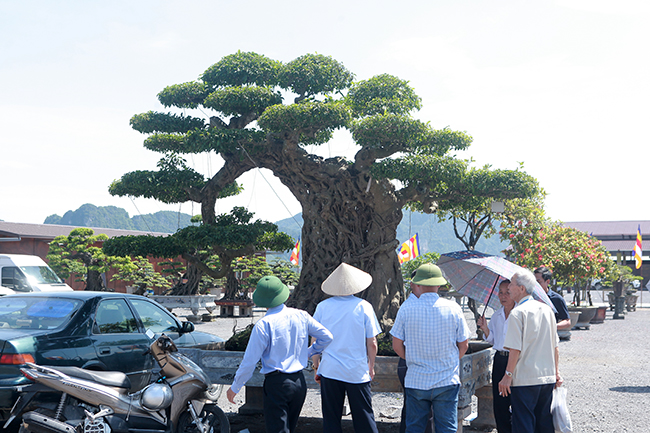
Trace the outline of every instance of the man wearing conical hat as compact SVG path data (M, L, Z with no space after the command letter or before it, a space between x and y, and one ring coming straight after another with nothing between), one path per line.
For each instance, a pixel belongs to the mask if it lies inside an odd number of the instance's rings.
M374 364L377 351L376 335L380 333L381 329L372 306L366 301L353 295L366 289L372 282L372 277L368 273L342 262L322 284L321 289L331 297L319 303L313 317L333 333L334 340L322 353L322 360L317 356L312 358L317 372L315 377L321 388L323 423L323 432L338 433L342 432L341 423L345 396L347 395L353 420L355 433L377 432L372 405L372 396L370 384L374 376Z
M436 433L455 433L457 429L457 406L460 387L459 368L459 361L468 348L469 330L462 311L458 303L438 297L438 288L447 283L439 267L430 263L419 266L411 283L412 292L415 296L409 297L400 307L393 326L390 332L393 338L393 347L397 355L405 359L408 367L405 379L406 409L406 433L423 433L432 409Z
M306 396L307 389L302 370L307 367L309 357L322 352L332 341L332 334L305 311L287 307L284 305L290 294L288 287L276 276L267 276L260 279L253 294L253 301L257 306L267 308L267 314L254 325L242 362L237 371L231 387L227 391L227 399L234 404L236 395L252 376L257 363L261 358L262 366L260 372L265 375L264 386L264 416L267 433L289 433L294 431ZM310 335L316 341L308 347Z

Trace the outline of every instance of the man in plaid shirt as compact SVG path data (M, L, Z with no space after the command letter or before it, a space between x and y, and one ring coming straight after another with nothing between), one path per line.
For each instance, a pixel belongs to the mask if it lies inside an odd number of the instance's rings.
M432 408L436 433L457 432L457 408L460 385L459 370L459 361L468 349L469 330L460 306L456 303L439 297L437 293L439 287L447 283L438 266L428 263L419 267L411 284L413 295L400 307L393 327L390 332L393 337L393 348L398 355L406 360L408 370L405 378L406 408L406 433L419 433L424 431Z

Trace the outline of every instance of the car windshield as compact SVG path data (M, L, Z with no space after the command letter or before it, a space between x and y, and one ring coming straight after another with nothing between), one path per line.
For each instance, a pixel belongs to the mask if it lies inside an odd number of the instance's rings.
M0 329L52 329L57 328L67 323L83 303L79 300L51 297L20 297L8 296L0 298Z
M21 266L20 268L27 277L30 283L35 284L59 284L63 282L58 277L48 266Z

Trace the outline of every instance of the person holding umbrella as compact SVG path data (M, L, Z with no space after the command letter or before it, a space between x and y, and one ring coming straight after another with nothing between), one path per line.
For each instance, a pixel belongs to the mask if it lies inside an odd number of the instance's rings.
M512 429L511 423L510 396L504 396L499 393L498 383L505 374L509 353L503 346L508 324L507 320L515 304L514 300L509 296L508 292L509 280L504 280L499 284L498 293L498 297L502 307L495 311L488 323L484 315L477 320L477 326L483 330L485 340L493 345L495 352L492 373L493 409L498 432L501 433L510 433Z

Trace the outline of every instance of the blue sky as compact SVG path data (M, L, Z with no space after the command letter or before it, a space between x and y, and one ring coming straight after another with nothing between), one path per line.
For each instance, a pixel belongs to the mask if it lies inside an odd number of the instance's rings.
M415 115L437 127L467 131L475 142L462 156L499 168L515 169L521 161L526 171L537 178L548 193L546 208L552 218L567 221L650 219L650 202L644 199L644 160L648 156L646 131L650 112L650 58L648 54L650 4L637 0L479 1L448 0L391 2L385 1L184 1L0 1L0 197L0 220L41 224L49 214L62 214L85 203L124 207L131 215L166 210L199 213L197 205L168 206L151 200L110 197L107 191L109 183L128 171L155 168L159 155L142 148L144 136L129 128L130 116L150 110L162 110L155 95L166 86L194 80L210 65L238 50L254 51L285 62L313 51L337 58L361 80L386 72L408 80L423 100L423 109ZM250 173L242 178L246 191L238 197L220 202L218 212L226 212L234 205L248 206L260 218L275 221L301 211L298 204L270 172ZM335 142L311 150L324 156L353 155L356 148L345 134L338 134ZM219 159L206 155L187 157L191 165L208 176L219 168ZM266 180L282 199L280 203Z

